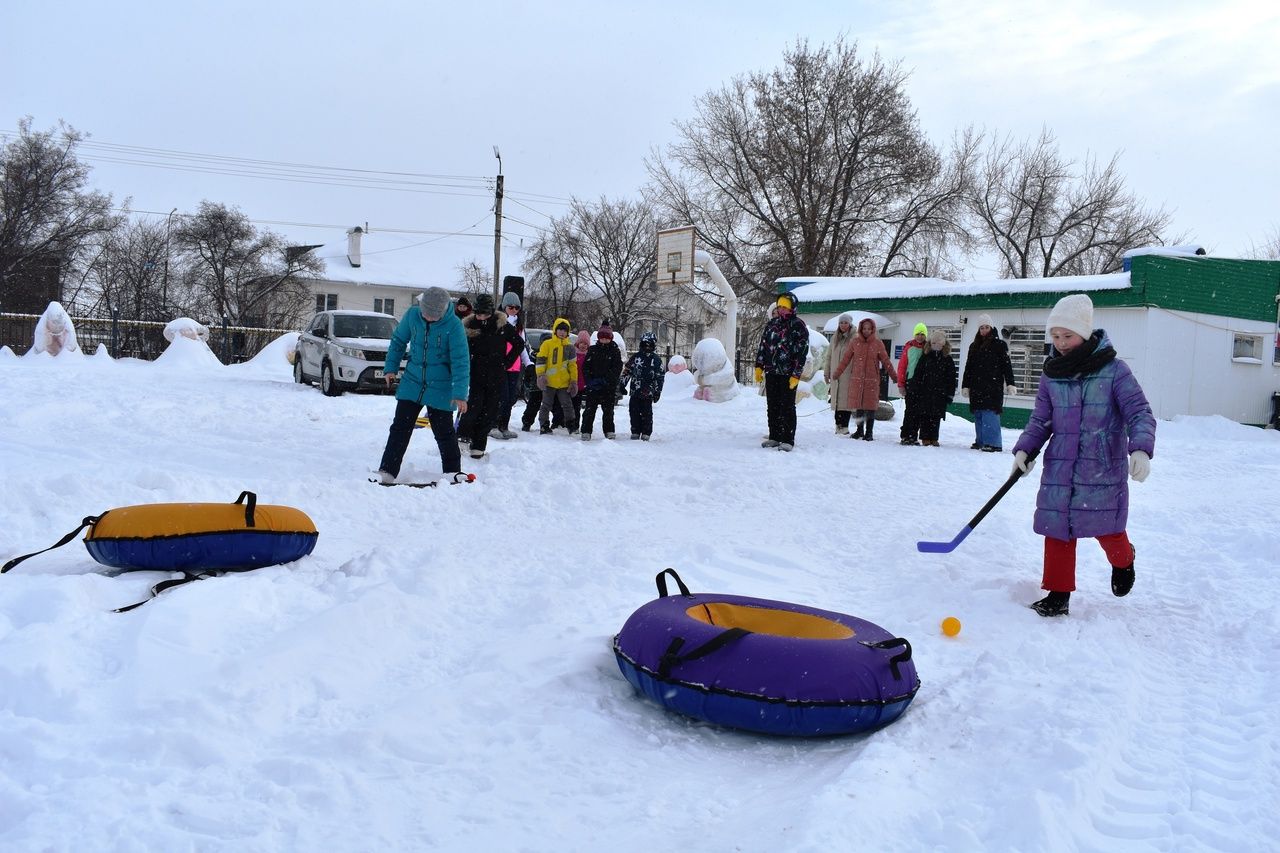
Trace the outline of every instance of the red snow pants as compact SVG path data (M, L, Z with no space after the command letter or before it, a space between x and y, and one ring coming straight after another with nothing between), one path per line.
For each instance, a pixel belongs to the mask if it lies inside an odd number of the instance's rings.
M1076 540L1061 540L1045 536L1042 589L1059 592L1070 592L1075 590L1076 560ZM1134 562L1134 550L1125 531L1096 537L1112 567L1128 567Z

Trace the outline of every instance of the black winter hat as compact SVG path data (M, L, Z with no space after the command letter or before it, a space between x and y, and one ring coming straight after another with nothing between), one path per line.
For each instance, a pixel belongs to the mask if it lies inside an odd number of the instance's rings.
M492 314L494 311L494 301L491 295L486 293L478 295L474 305L474 309L477 314Z

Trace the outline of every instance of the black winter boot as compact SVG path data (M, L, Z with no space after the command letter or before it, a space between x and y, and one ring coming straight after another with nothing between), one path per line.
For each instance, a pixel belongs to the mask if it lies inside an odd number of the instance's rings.
M1046 597L1031 604L1030 607L1043 617L1066 616L1069 612L1069 606L1070 592L1058 592L1050 591Z
M1134 551L1135 560L1126 567L1112 567L1111 586L1113 593L1116 597L1125 597L1131 590L1135 581L1136 548Z

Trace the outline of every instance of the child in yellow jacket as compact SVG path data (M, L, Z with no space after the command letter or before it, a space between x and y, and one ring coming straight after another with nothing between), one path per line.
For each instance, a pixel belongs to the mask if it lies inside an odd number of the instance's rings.
M578 369L574 344L569 340L570 324L565 318L557 318L552 325L553 334L542 343L537 353L535 365L538 387L543 390L542 402L539 412L540 434L551 434L550 416L553 405L558 402L563 410L566 426L575 423L574 416L573 397L578 393Z

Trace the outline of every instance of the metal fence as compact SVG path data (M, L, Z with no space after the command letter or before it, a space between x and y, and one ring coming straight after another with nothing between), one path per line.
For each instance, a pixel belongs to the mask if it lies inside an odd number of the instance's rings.
M78 344L83 353L91 354L104 344L112 358L130 357L154 361L169 345L162 332L167 323L121 319L117 317L71 317ZM280 335L296 330L233 326L225 324L210 326L208 344L217 357L225 364L239 363L252 358ZM41 314L0 313L0 345L9 347L18 355L26 354L33 345L36 326Z

